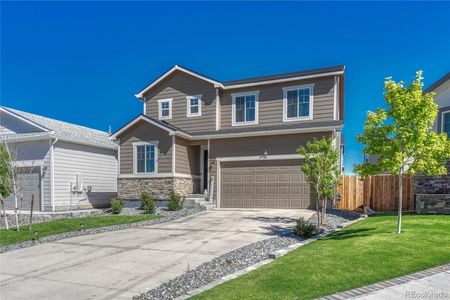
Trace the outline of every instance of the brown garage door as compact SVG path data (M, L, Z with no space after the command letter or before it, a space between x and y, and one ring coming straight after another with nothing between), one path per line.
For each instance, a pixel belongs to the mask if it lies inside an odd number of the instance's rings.
M278 161L266 160L261 161L237 162L231 162L221 163L221 207L228 208L312 208L310 196L310 186L306 183L304 174L300 170L301 160L282 160Z

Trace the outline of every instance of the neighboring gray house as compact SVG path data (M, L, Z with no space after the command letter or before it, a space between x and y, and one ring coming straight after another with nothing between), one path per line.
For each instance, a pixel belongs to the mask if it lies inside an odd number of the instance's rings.
M109 206L110 198L117 194L117 145L109 137L108 133L5 107L0 107L0 141L7 144L10 150L15 156L15 164L21 170L17 179L20 183L21 189L19 197L22 197L22 210L29 210L31 203L31 195L35 194L34 210L51 211ZM6 199L7 209L14 209L14 200L12 196Z
M344 117L344 66L339 66L232 81L221 82L177 65L151 83L136 95L143 103L143 114L134 119L113 134L119 145L119 166L118 195L128 199L138 199L141 192L148 191L158 198L166 198L171 190L183 194L208 192L210 200L219 207L234 208L307 208L312 206L310 187L300 169L302 157L296 153L297 148L316 138L326 136L333 137L336 149L342 151L341 131Z

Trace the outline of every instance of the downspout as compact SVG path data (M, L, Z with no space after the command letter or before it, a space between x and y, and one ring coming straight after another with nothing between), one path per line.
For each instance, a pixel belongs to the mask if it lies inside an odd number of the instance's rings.
M220 118L221 106L220 99L219 90L220 89L216 88L216 130L217 132L220 128Z
M52 211L55 211L54 194L54 187L55 189L54 182L54 146L55 144L58 140L58 138L54 138L52 142L52 139L49 140L50 144L50 166L51 192L50 191L51 207Z

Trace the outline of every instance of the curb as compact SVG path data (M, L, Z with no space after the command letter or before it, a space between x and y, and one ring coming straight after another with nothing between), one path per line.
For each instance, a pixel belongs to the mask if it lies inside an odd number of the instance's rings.
M366 219L368 215L362 215L357 219L347 222L340 224L337 229L331 230L327 230L323 233L317 236L291 245L268 254L268 259L266 259L248 267L223 277L204 286L193 290L184 295L174 298L177 300L184 300L213 288L216 286L236 278L259 268L274 261L276 259L302 246L306 245L310 243L318 240L334 232L339 231L343 228L358 222Z

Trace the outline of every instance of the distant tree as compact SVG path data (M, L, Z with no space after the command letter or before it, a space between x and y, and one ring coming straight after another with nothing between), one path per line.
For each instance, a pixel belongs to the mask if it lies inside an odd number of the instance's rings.
M328 138L324 137L307 143L306 147L298 147L297 152L304 157L304 161L301 167L302 172L304 173L312 189L312 193L316 196L316 207L318 219L318 226L323 225L325 219L327 206L327 200L334 196L336 189L340 182L340 169L338 164L339 158L339 152L334 148L332 138Z
M10 156L6 148L3 144L0 144L0 200L3 212L5 224L6 229L9 229L8 221L5 210L4 205L4 199L11 195L13 191L13 187L12 183L10 179L9 171L11 168L12 163L10 159Z
M399 188L397 233L401 233L402 209L402 195L403 189L402 182L403 176L411 176L417 173L428 175L441 175L446 174L445 161L450 158L450 142L445 134L438 134L431 130L438 112L438 107L434 102L434 93L423 93L422 71L418 71L414 80L411 84L406 86L402 81L396 83L389 76L384 83L384 96L388 109L379 109L374 112L368 112L363 134L357 134L357 140L364 145L364 153L379 156L378 162L373 164L365 163L355 166L355 171L362 176L388 172L399 177Z

